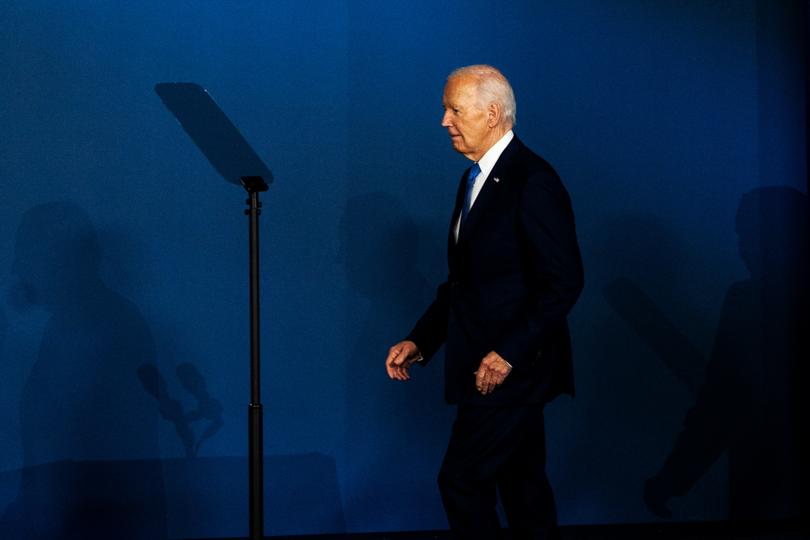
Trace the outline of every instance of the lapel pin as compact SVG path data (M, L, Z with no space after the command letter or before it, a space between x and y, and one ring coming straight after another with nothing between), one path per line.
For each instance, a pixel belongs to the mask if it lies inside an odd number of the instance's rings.
M496 177L494 177L493 180L495 183L499 183L500 182L500 178Z

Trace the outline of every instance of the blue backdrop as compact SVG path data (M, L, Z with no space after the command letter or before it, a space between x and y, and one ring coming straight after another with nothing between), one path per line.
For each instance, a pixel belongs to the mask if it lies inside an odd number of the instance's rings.
M400 5L367 1L143 1L133 2L7 0L0 5L0 194L0 286L8 293L0 308L0 530L2 538L95 538L118 526L137 539L246 535L247 513L246 416L248 389L246 230L242 190L220 178L152 91L158 81L193 81L205 86L275 174L275 182L263 199L262 266L267 534L434 529L447 527L434 483L452 416L441 395L441 365L432 365L405 385L388 381L382 365L388 347L408 331L445 273L444 248L451 203L465 159L454 153L440 124L443 80L453 68L477 62L498 65L511 80L518 100L516 133L556 167L572 195L586 271L586 290L571 316L578 398L558 400L548 408L549 469L563 524L653 521L641 497L643 482L658 471L670 453L710 357L728 289L752 274L740 256L738 208L744 194L766 185L792 187L768 211L778 219L806 189L804 10L801 2L733 1L413 1ZM729 471L722 449L685 496L672 501L675 520L720 519L729 515Z

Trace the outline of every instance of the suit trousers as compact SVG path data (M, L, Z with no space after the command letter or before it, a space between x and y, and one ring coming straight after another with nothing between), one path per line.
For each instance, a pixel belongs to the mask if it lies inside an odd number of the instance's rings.
M450 527L456 538L467 540L475 539L490 540L500 538L501 532L496 509L496 493L500 494L513 540L557 540L559 536L553 493L545 472L546 453L543 409L541 405L529 405L489 407L477 405L459 405L451 436L438 479L443 503Z

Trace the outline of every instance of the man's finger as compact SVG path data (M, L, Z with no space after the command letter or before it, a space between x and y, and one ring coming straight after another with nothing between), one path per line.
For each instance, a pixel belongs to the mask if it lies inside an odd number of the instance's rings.
M404 347L400 346L396 346L391 349L389 356L389 362L393 365L400 365L403 359L402 351Z
M409 355L404 352L406 348L403 346L393 346L390 350L386 363L386 368L390 378L403 381L409 380L409 368L412 362L409 359Z
M476 373L476 382L475 380L476 387L479 391L483 391L484 385L484 380L486 369L481 365Z
M490 392L491 388L491 375L490 371L487 366L482 363L482 365L479 369L479 389L481 393L485 395Z
M397 380L405 380L401 371L401 366L407 355L403 355L404 345L400 343L391 347L385 363L389 378Z
M476 387L482 394L486 395L493 392L496 388L502 384L505 379L505 375L502 371L508 372L508 366L501 366L499 362L491 362L492 358L487 358L481 365L479 369L476 373Z
M401 365L408 366L412 363L413 359L418 352L418 351L412 343L407 341L395 345L392 349L390 357L394 365Z
M497 376L494 371L490 370L487 379L487 393L491 393L494 391L498 384L497 380Z
M388 363L386 363L386 371L389 378L394 379L396 378L396 374L393 367Z

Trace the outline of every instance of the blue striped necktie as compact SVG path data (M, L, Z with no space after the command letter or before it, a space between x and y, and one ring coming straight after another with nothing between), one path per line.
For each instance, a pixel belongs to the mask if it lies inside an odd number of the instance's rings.
M466 185L466 193L461 218L461 226L463 227L472 205L472 196L474 183L481 170L479 165L476 163L468 169Z

